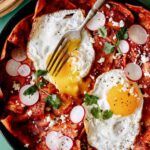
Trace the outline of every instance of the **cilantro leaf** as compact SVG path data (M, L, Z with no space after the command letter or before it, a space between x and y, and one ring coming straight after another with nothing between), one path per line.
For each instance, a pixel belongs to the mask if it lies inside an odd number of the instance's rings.
M37 84L38 87L40 88L44 87L47 83L47 81L43 79L42 80L43 81L39 81Z
M61 106L61 102L58 96L54 94L53 94L51 95L50 95L45 99L48 104L54 108L52 109L57 109Z
M88 95L90 94L86 93L84 99L84 103L87 105L97 104L98 99L100 99L98 97L93 95Z
M45 70L37 70L35 73L36 78L41 77L39 76L44 76L49 72Z
M97 119L101 118L102 116L102 110L98 107L94 107L91 109L91 113L93 116L94 117Z
M23 94L26 95L33 95L38 89L39 88L35 85L30 86L29 88L25 90Z
M117 32L116 36L118 40L128 39L126 38L128 38L127 27L124 27L120 28L121 29Z
M102 37L104 38L107 37L107 29L104 27L102 27L98 29L98 34Z
M111 110L106 110L102 112L102 117L105 121L106 120L112 117L113 113Z
M103 51L107 54L109 54L113 52L114 51L114 47L116 47L110 43L106 42L104 46Z

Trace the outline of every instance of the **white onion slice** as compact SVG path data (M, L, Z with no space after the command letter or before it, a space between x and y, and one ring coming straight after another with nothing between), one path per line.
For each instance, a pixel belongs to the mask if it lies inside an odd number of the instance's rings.
M73 142L71 138L67 136L63 136L59 139L60 141L59 149L62 150L70 150L73 146Z
M26 64L22 64L18 69L18 74L21 76L25 77L29 75L31 71L30 67Z
M16 61L12 59L10 59L6 64L6 70L7 74L9 74L11 76L18 76L18 69L21 64L21 63Z
M33 86L29 84L24 86L20 89L19 95L20 99L20 101L25 105L30 106L35 104L39 99L39 92L37 91L31 95L24 95L25 89L26 91L29 87Z
M145 44L147 40L148 35L146 31L141 25L135 24L133 25L128 29L129 37L131 40L137 44Z
M62 134L58 132L54 131L52 131L48 133L46 137L46 144L49 149L54 150L59 150L60 142L60 140L59 140L62 136Z
M132 63L128 63L130 64L127 64L124 70L125 74L127 77L129 79L133 81L139 81L137 80L141 79L142 75L142 71L140 66L136 64Z
M99 28L105 25L106 19L105 15L103 13L99 12L97 12L97 14L87 23L87 27L88 29L94 31L99 29L97 28Z
M12 58L15 60L20 62L25 60L27 57L25 50L19 49L13 49L11 53Z
M127 41L125 40L120 40L119 45L118 46L122 53L124 54L128 52L129 50L129 45Z
M76 106L71 110L70 115L70 120L74 123L80 123L83 119L85 115L85 111L83 107L84 106L78 105Z

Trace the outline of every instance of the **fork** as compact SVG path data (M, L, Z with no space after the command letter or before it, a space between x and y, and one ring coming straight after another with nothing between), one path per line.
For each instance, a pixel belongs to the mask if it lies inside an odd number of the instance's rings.
M97 0L94 4L93 6L86 17L84 21L79 28L72 30L67 31L61 38L57 45L48 62L48 64L46 68L47 71L50 72L52 71L51 75L56 76L57 76L59 72L60 72L63 67L68 60L70 56L68 52L68 50L66 46L67 44L68 46L69 41L73 40L74 39L81 39L81 33L84 27L89 21L96 13L98 9L102 6L105 1L106 0Z

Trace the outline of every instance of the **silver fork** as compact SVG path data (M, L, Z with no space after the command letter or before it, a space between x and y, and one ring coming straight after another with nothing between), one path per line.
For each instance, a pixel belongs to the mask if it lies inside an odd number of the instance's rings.
M66 46L68 42L74 39L81 39L81 34L82 30L84 27L89 21L96 13L98 9L102 6L105 1L106 0L97 0L89 12L84 21L78 29L72 30L69 31L65 33L62 37L54 50L53 54L52 55L49 60L48 64L46 68L48 72L50 72L52 71L51 75L56 76L57 76L59 72L60 72L62 68L68 60L70 56L68 52L68 50ZM57 62L56 64L54 63ZM62 57L59 57L60 56Z

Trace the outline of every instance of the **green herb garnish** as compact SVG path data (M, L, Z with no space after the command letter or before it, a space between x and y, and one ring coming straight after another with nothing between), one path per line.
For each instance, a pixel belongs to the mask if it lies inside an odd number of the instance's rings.
M107 29L104 27L102 27L98 29L98 34L102 37L104 38L107 37Z
M107 119L111 118L113 114L111 110L102 110L98 104L98 100L99 98L98 97L93 95L85 94L84 102L87 106L95 104L95 105L91 110L91 114L92 114L94 118L99 119L107 120Z
M103 51L107 54L109 54L113 52L115 47L115 46L110 43L106 42L104 46Z
M102 110L98 107L93 107L91 110L91 114L97 119L102 118Z
M118 40L128 39L126 38L128 38L127 27L124 27L120 28L121 29L117 32L116 36Z
M58 96L54 94L52 95L50 95L45 99L48 104L54 108L52 109L57 109L61 106L61 102Z
M99 98L97 96L91 95L90 95L86 93L85 95L84 102L87 106L88 105L97 104L97 102Z
M23 94L26 95L33 95L38 89L39 88L35 85L30 86L29 88L25 90Z
M102 112L102 117L105 121L106 120L112 117L113 113L111 110L106 110Z
M43 79L37 83L37 86L40 88L44 87L47 83L47 81Z
M44 76L49 72L45 70L37 70L35 73L36 78L41 77L39 76Z

